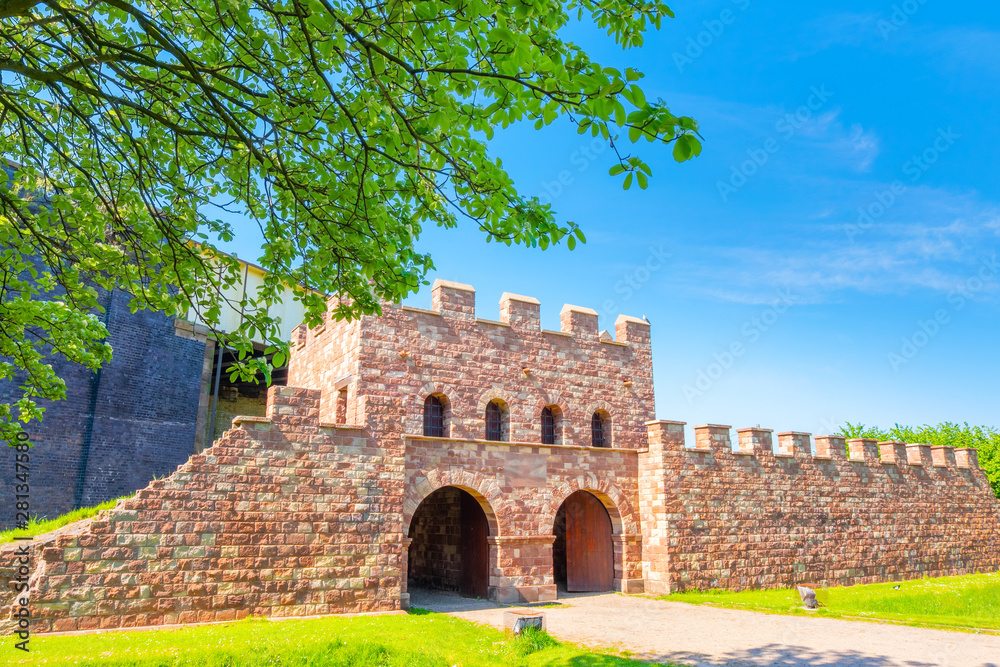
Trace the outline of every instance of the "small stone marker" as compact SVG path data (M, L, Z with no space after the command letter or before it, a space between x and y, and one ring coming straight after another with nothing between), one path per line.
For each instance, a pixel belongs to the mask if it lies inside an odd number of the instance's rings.
M811 588L802 585L798 585L797 589L804 604L807 609L819 609L819 604L817 601L815 591Z
M545 616L543 612L527 611L504 611L504 624L506 629L518 635L526 628L535 628L543 631L546 629Z

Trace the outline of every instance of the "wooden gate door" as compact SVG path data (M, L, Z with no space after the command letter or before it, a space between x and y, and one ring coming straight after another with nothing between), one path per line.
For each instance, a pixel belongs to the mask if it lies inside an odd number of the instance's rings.
M568 592L596 592L613 590L613 549L611 520L603 504L593 495L584 491L577 491L566 500L566 544L567 588Z
M461 495L461 521L459 550L462 566L459 590L460 595L468 597L477 597L485 599L488 597L489 573L488 567L489 547L487 539L489 532L487 518L479 504L471 495L463 491Z

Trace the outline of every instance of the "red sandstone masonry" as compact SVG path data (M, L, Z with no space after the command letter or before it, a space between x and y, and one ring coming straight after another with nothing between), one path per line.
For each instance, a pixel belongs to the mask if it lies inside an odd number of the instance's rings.
M555 599L553 561L554 523L562 501L579 489L601 498L612 520L615 586L626 592L663 593L687 588L784 586L803 581L845 584L990 570L1000 568L1000 519L996 500L971 450L820 436L813 456L809 434L740 428L735 451L727 425L696 426L694 449L685 448L683 422L648 421L654 414L649 326L641 320L619 316L614 342L598 335L596 313L574 305L562 308L562 332L541 331L537 300L504 293L498 321L477 319L472 287L439 281L433 289L433 311L387 305L383 317L296 330L289 381L310 389L272 388L267 419L246 418L208 450L92 522L40 539L30 590L39 632L219 621L255 615L292 616L399 609L408 606L408 528L419 504L438 488L459 486L478 500L489 520L489 595L503 602ZM490 399L500 399L509 407L510 442L484 442L483 415ZM422 405L429 394L444 396L447 438L422 437ZM611 415L612 448L590 448L590 415L599 408ZM540 445L540 414L545 405L555 406L560 422L557 445ZM445 557L426 550L415 554L414 574L425 579L431 561Z
M612 447L638 449L645 446L644 422L654 416L650 339L646 321L620 315L616 323L616 341L598 340L596 312L569 305L562 310L562 332L540 330L539 305L536 299L505 293L500 303L500 321L477 319L473 287L436 280L432 297L434 311L385 304L382 317L366 317L354 324L331 322L305 346L306 354L293 354L289 368L289 384L318 388L332 394L331 359L349 348L358 360L338 367L338 372L353 373L347 420L366 424L383 435L422 432L422 409L427 396L436 392L446 399L446 433L457 439L481 439L485 437L483 416L487 402L499 398L509 407L510 441L540 442L540 411L549 404L559 408L557 444L590 445L590 416L600 408L611 414ZM324 398L322 420L334 422L331 402ZM313 355L309 345L315 345L323 351Z
M447 485L462 488L479 500L489 520L492 550L490 585L492 599L509 603L557 599L552 563L553 528L557 511L564 500L577 490L587 490L603 502L612 520L615 588L627 592L642 592L641 542L639 512L635 504L638 455L637 451L567 446L542 446L530 443L504 443L409 436L406 441L406 494L403 507L404 534L419 504L434 491Z
M204 454L194 456L167 479L155 482L113 510L102 512L83 532L59 536L44 549L32 578L33 629L38 632L79 630L232 620L250 615L291 616L400 609L400 516L391 512L402 503L401 467L358 428L319 427L319 391L280 387L270 390L271 422L253 420L229 432Z
M850 440L850 460L844 438L830 436L817 437L817 456L811 456L808 433L779 433L779 453L774 454L771 430L741 428L737 452L730 444L728 427L712 425L696 427L696 449L685 449L682 430L677 422L650 422L650 453L640 455L640 471L647 456L662 466L666 492L662 504L644 497L653 507L644 515L647 559L647 590L723 587L733 589L785 586L804 581L841 585L997 570L1000 565L1000 511L984 474L972 461L975 451L911 444ZM658 539L669 534L667 583L654 565L665 557Z

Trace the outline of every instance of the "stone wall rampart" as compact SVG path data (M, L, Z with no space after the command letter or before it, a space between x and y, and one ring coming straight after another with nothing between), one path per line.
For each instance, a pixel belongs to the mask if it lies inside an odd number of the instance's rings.
M827 436L817 436L814 455L808 433L786 432L777 434L777 452L772 430L759 428L739 429L735 448L727 425L695 426L695 447L686 447L682 422L648 422L650 449L640 454L640 488L653 488L662 478L663 499L642 497L647 568L662 589L711 588L747 589L786 586L801 582L842 585L997 570L1000 566L1000 508L973 450Z

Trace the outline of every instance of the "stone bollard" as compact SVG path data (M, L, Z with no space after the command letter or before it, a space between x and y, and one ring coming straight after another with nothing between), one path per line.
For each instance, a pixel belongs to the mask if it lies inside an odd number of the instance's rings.
M542 631L546 630L545 616L543 612L527 611L504 611L504 625L506 630L513 632L513 634L518 635L526 628L534 628Z

